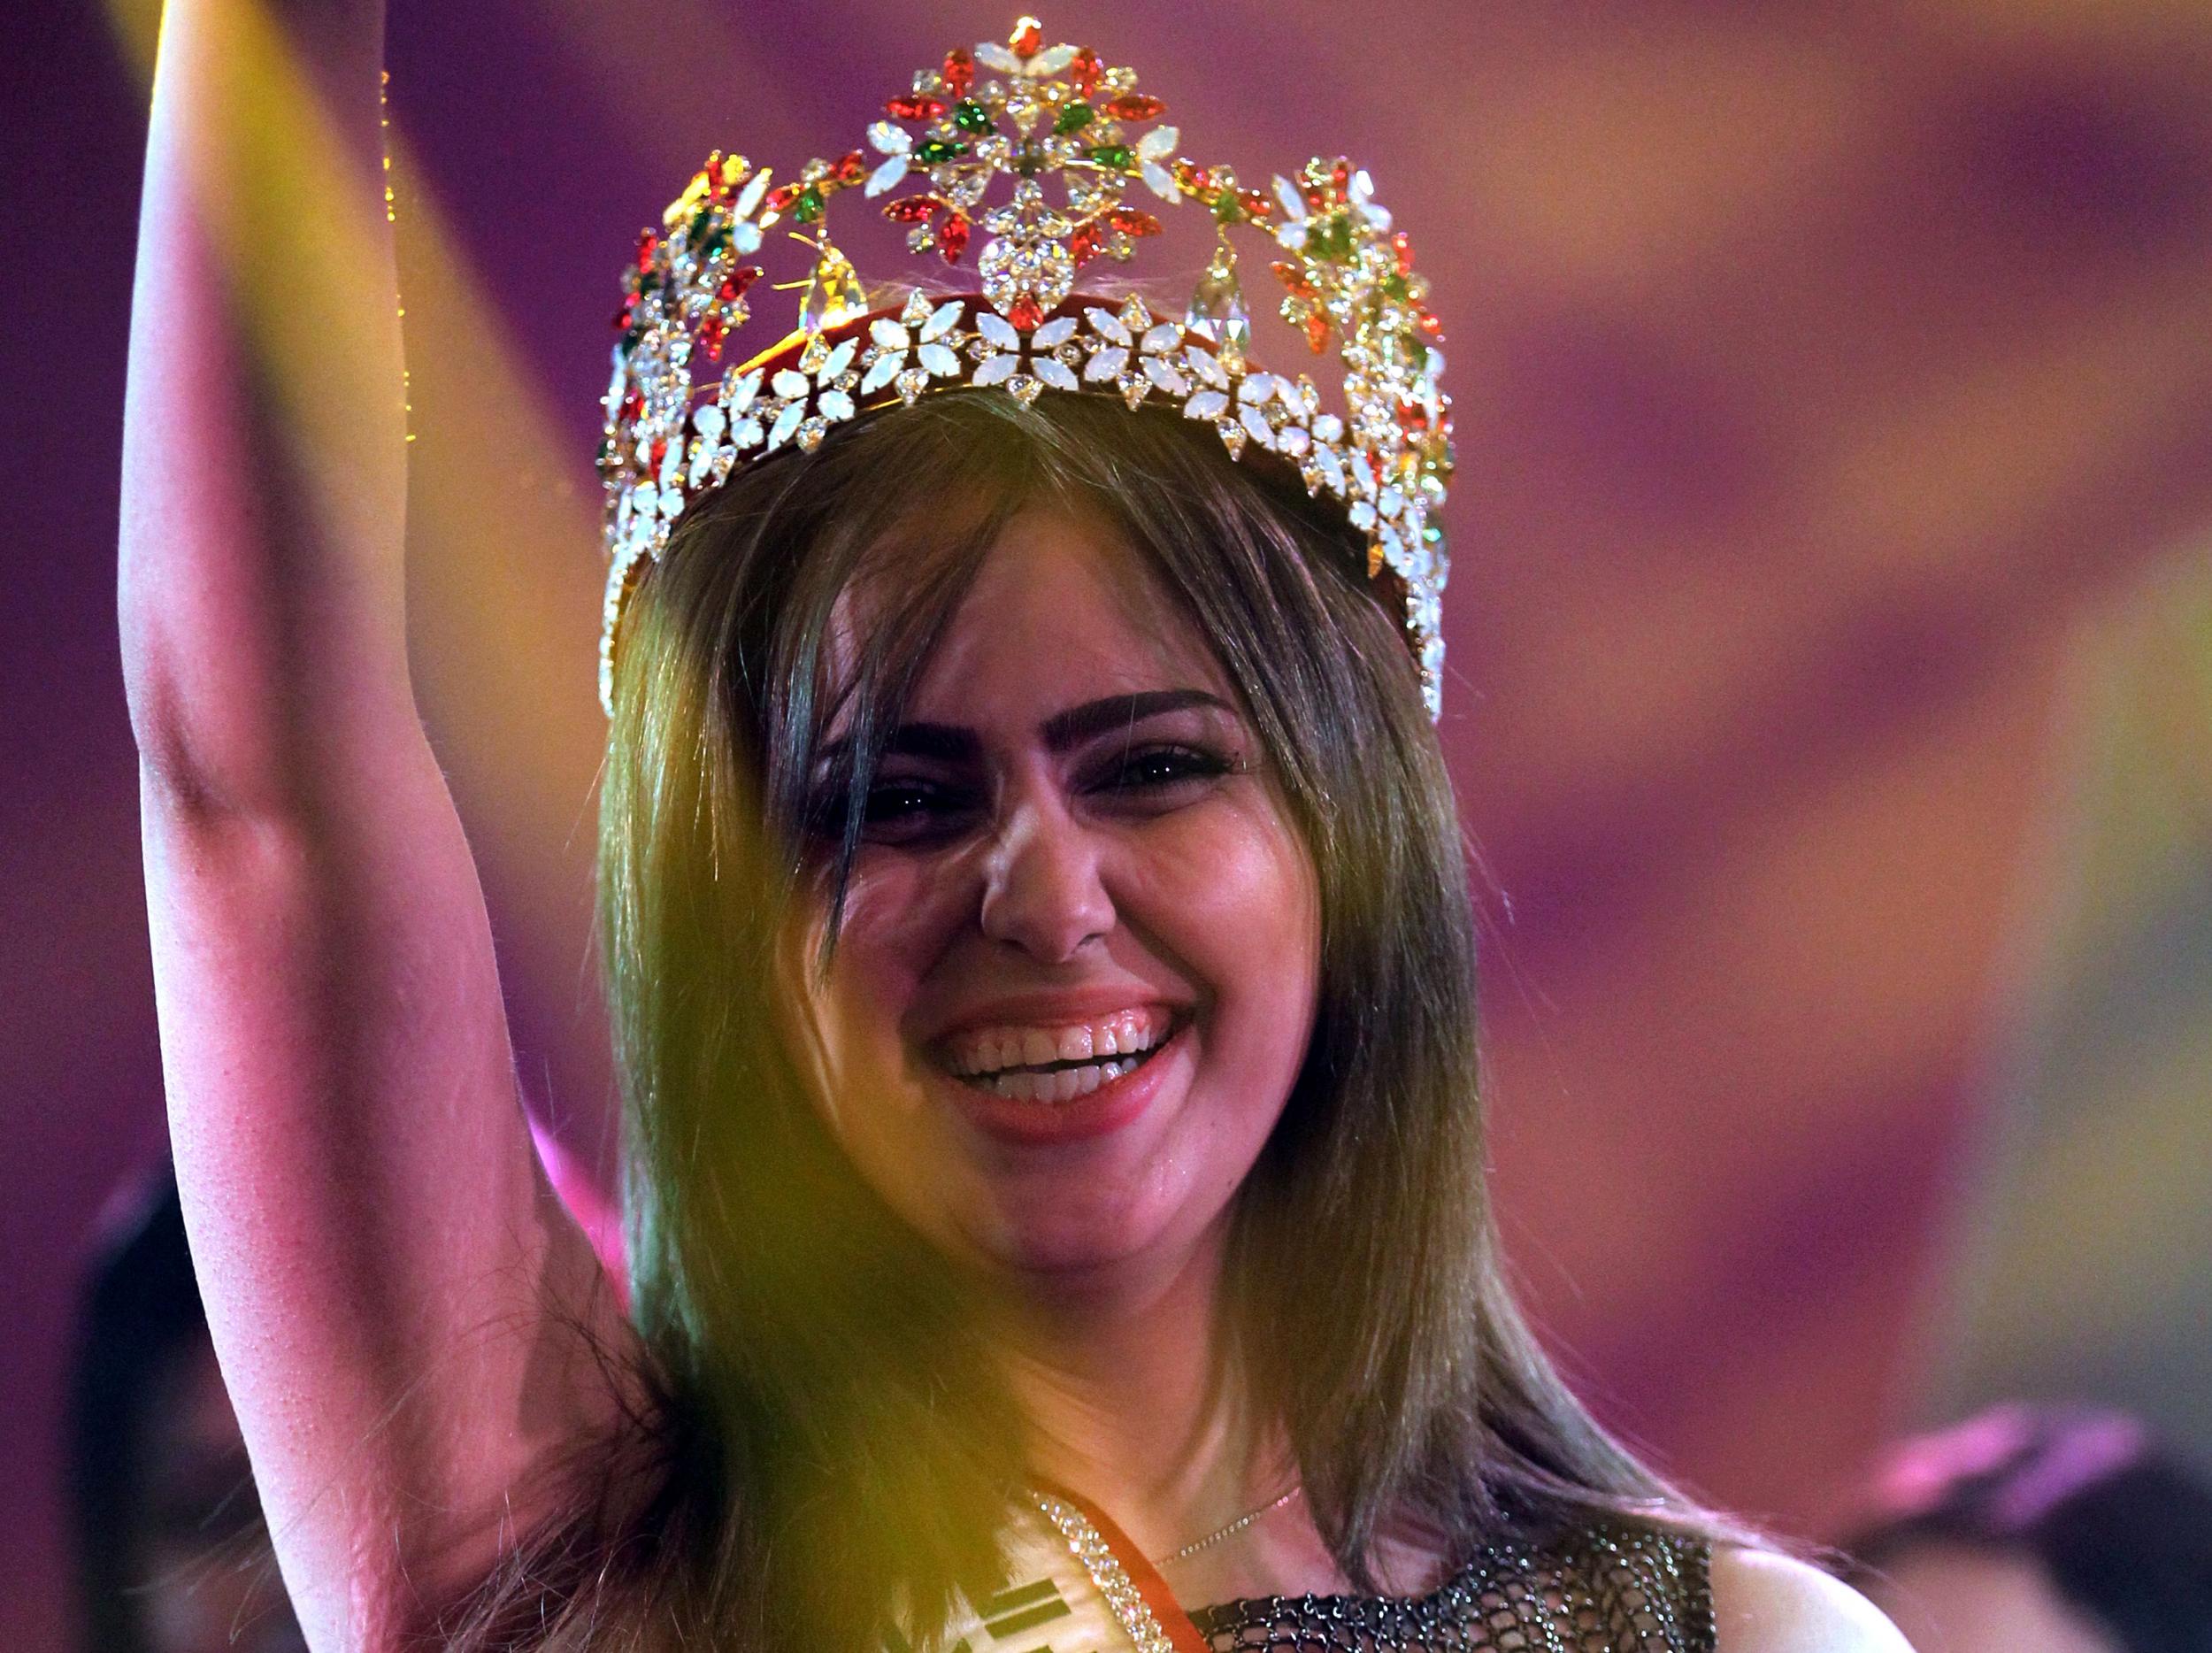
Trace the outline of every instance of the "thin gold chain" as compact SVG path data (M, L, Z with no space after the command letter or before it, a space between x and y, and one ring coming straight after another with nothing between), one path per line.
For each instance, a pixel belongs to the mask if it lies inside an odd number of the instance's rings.
M1239 1517L1219 1528L1165 1556L1148 1559L1153 1566L1163 1566L1179 1562L1241 1532L1269 1514L1295 1500L1303 1490L1301 1481L1273 1500Z

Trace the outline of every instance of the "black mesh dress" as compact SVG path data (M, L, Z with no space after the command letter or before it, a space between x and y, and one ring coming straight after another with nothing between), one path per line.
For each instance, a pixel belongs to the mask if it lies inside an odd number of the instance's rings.
M1506 1542L1487 1547L1438 1589L1417 1598L1348 1595L1261 1598L1232 1602L1197 1611L1191 1618L1215 1653L1714 1653L1715 1641L1708 1570L1709 1546L1702 1540L1625 1527L1584 1529L1542 1549Z

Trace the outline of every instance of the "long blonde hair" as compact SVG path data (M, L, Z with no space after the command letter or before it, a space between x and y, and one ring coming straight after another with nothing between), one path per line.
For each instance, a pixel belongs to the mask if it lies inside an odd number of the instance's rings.
M959 1591L992 1587L997 1532L1024 1480L1017 1417L945 1266L854 1174L809 1103L775 1004L778 938L798 902L828 903L827 946L857 842L860 803L902 701L1002 524L1042 499L1110 522L1184 606L1235 684L1318 873L1324 913L1319 1013L1301 1076L1233 1212L1226 1300L1258 1402L1286 1427L1318 1527L1347 1576L1364 1585L1381 1524L1414 1521L1463 1554L1495 1537L1603 1518L1699 1526L1705 1520L1602 1432L1560 1382L1523 1325L1502 1272L1484 1184L1471 906L1451 787L1396 623L1367 580L1356 534L1286 472L1230 459L1202 427L1085 397L952 392L836 430L817 453L763 461L695 509L634 601L622 642L602 811L600 895L606 973L625 1092L633 1294L657 1403L580 1482L572 1519L519 1551L440 1634L470 1646L850 1649L872 1645L892 1609L926 1636ZM878 620L834 673L824 650L840 596L864 587ZM832 713L850 743L848 788L825 799L814 776Z

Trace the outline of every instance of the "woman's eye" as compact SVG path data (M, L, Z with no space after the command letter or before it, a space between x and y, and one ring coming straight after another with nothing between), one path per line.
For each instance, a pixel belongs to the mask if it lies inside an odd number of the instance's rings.
M1112 793L1164 793L1183 785L1213 779L1227 773L1232 765L1217 754L1184 746L1160 746L1135 749L1120 756L1105 768L1100 779L1101 788Z
M872 838L906 840L955 830L979 806L975 794L969 789L926 780L884 780L872 786L867 793L863 813L863 831Z

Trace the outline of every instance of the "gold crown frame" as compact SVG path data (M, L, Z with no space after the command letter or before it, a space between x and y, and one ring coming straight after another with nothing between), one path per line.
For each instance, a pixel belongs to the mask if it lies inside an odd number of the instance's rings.
M1439 604L1448 565L1437 512L1451 473L1449 406L1425 281L1363 173L1341 159L1315 159L1265 193L1240 187L1230 168L1196 165L1178 153L1179 128L1156 123L1165 105L1086 47L1046 46L1037 20L1021 18L1008 42L953 50L887 104L864 150L808 164L782 185L740 156L716 153L640 243L625 283L602 454L611 560L600 657L600 695L611 711L614 653L626 598L687 507L745 464L790 445L811 452L835 424L941 389L995 387L1027 404L1044 391L1118 395L1133 411L1154 402L1213 426L1233 457L1256 445L1294 465L1311 492L1334 496L1368 541L1367 575L1393 575L1431 717L1440 711L1443 649ZM934 294L917 286L902 305L872 312L854 267L826 234L830 203L853 188L876 198L915 178L923 187L887 202L884 215L908 227L909 249L958 266L980 226L979 294ZM1077 272L1099 258L1125 262L1162 221L1129 200L1135 184L1169 207L1192 204L1211 215L1217 245L1180 319L1157 316L1141 297L1078 294ZM1324 411L1317 385L1254 365L1232 229L1271 242L1282 311L1317 355L1338 343L1345 414ZM697 372L747 320L766 231L787 219L811 256L795 333L711 383ZM984 197L999 177L1013 180L1010 200L990 208ZM1064 205L1048 199L1046 179L1064 187Z

